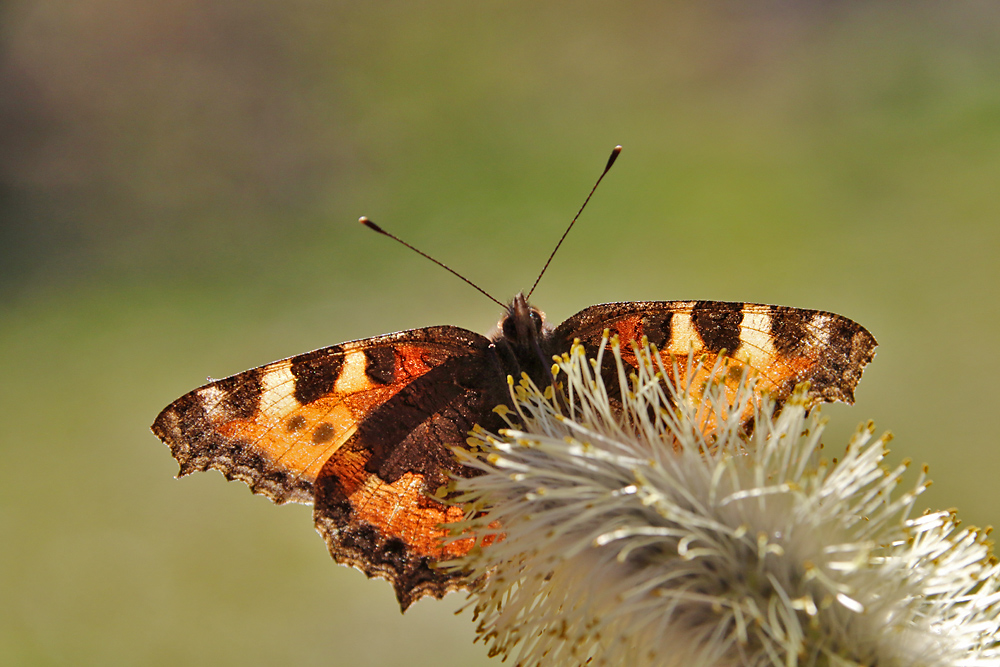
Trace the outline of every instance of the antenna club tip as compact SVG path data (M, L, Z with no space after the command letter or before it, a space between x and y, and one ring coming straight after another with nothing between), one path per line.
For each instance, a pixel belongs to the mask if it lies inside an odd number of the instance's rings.
M361 216L359 219L359 223L375 231L380 233L384 233L382 229L368 218L365 216Z
M621 152L622 148L622 145L617 145L613 150L608 160L607 164L605 168L605 173L609 170L614 163Z

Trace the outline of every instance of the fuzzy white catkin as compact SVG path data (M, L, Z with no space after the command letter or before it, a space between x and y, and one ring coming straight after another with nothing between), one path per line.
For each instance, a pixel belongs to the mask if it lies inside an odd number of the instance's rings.
M709 380L695 387L663 378L696 377L699 361L680 359L687 371L669 368L650 347L635 350L640 367L628 377L615 341L600 353L615 355L622 387L606 386L579 344L557 362L563 399L522 380L514 390L519 425L495 434L477 431L461 457L484 474L456 481L457 501L466 505L468 518L452 532L476 535L482 545L449 566L469 570L480 582L471 595L480 635L492 654L513 658L516 665L751 665L1000 666L1000 575L984 531L961 527L951 512L933 512L911 517L914 500L927 486L923 471L911 491L897 491L905 465L888 471L882 465L887 437L873 438L873 426L863 426L836 460L820 448L823 421L818 410L807 411L805 389L799 388L776 416L772 401L755 402L752 381L745 376L738 391L727 395L719 378L732 376L723 358L699 374ZM743 422L753 414L753 435L747 435Z

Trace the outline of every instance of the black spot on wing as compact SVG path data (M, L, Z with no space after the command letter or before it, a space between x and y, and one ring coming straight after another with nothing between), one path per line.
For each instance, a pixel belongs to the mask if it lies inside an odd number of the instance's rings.
M389 537L383 544L381 549L373 553L373 562L389 566L396 570L403 570L408 564L408 548L404 541L397 537Z
M770 331L774 348L780 354L786 357L793 356L801 351L809 336L809 324L815 314L814 312L783 306L770 306Z
M350 551L357 551L367 555L369 561L375 552L378 546L379 538L379 532L374 525L365 522L360 522L342 529L342 539L344 548Z
M650 343L662 350L669 345L671 334L671 322L673 313L668 311L663 313L656 313L644 315L642 319L643 333L646 336Z
M322 475L317 479L316 500L314 508L314 519L321 517L328 521L329 525L338 529L346 526L352 522L354 510L347 496L337 475L332 474Z
M740 344L740 326L742 319L743 304L739 303L704 301L698 301L693 307L691 315L693 325L695 330L708 350L712 352L717 352L724 348L730 352L736 351Z
M311 438L312 444L323 444L333 440L336 433L335 427L331 424L326 422L322 422L314 429Z
M393 382L395 377L395 351L390 347L376 347L363 350L366 361L365 373L371 381L381 384L389 384Z
M226 416L231 419L249 419L255 415L259 407L259 402L262 391L262 384L261 379L264 369L258 368L219 381L214 385L224 393L220 405Z
M343 357L339 352L335 353L328 349L324 349L296 356L291 359L291 372L295 380L295 397L300 403L305 404L311 403L332 392L343 365Z

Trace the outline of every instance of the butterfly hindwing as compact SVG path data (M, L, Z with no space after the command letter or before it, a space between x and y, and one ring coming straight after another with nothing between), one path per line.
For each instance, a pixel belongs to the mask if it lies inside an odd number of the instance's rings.
M759 304L707 301L665 301L661 302L626 302L595 305L580 312L557 327L553 337L558 345L568 345L578 338L591 354L599 347L605 329L618 336L624 360L634 362L630 347L645 337L659 349L668 369L692 352L709 368L724 350L730 365L736 371L747 369L757 376L757 391L768 393L778 401L783 401L800 382L809 381L810 403L841 400L852 404L854 389L865 367L873 359L876 340L867 330L845 317L828 312ZM726 382L733 390L742 373L736 372ZM685 372L682 362L678 372Z
M492 408L509 401L504 380L494 365L492 348L485 348L481 355L451 358L411 383L371 413L343 447L328 460L319 475L313 516L336 561L355 566L369 575L390 580L403 609L423 595L439 596L469 584L463 572L436 570L435 563L462 555L473 545L471 540L445 542L446 531L441 525L463 519L463 508L438 502L431 496L442 492L451 475L470 476L476 472L457 463L451 449L465 446L469 433L477 424L493 431L505 425Z

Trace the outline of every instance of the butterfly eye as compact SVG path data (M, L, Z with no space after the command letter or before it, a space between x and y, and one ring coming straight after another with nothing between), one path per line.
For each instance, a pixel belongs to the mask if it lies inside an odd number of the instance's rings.
M536 331L540 332L542 328L542 317L538 311L532 310L530 313L530 317L535 326Z
M504 318L501 326L504 337L511 340L515 339L517 335L516 327L513 318L509 317Z

